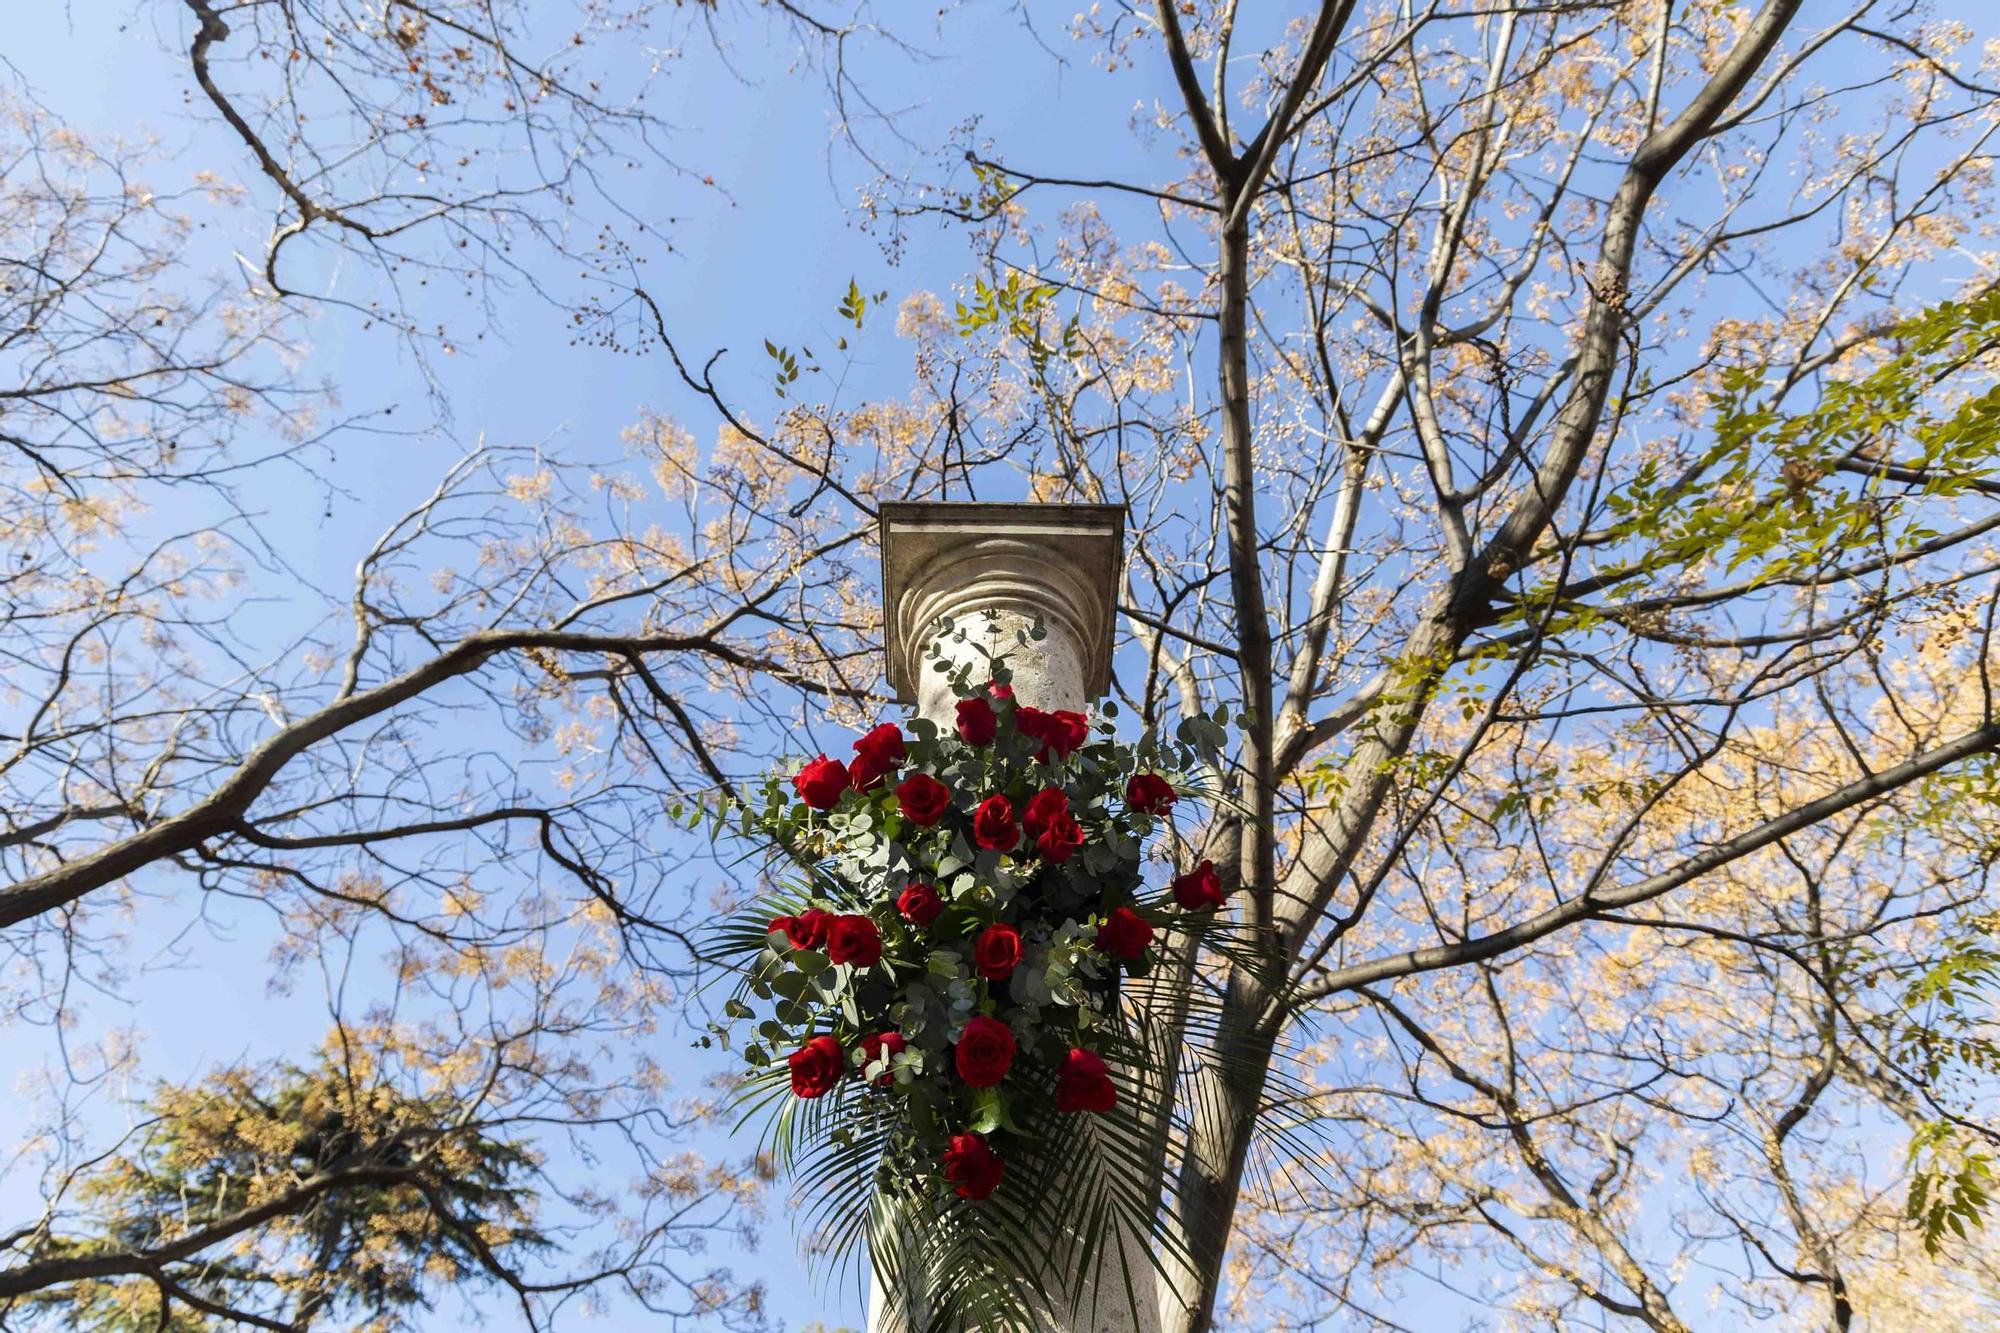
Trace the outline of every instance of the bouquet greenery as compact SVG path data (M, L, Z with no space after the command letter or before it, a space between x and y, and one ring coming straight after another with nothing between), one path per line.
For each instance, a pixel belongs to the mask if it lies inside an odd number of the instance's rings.
M1172 1057L1148 1046L1143 1015L1121 1000L1121 982L1146 975L1177 935L1211 929L1225 897L1214 867L1202 861L1154 892L1145 885L1143 849L1188 794L1198 732L1120 743L1107 702L1095 723L1077 711L1033 709L1015 700L1004 661L993 662L993 680L974 687L959 670L955 725L884 722L857 739L851 761L819 755L790 775L773 775L738 826L784 849L796 874L720 934L719 946L739 966L740 988L724 1007L729 1019L755 1025L744 1088L747 1103L773 1111L774 1138L821 1248L849 1252L865 1230L881 1287L902 1301L912 1327L1029 1327L1032 1311L1104 1299L1093 1275L1105 1247L1162 1260L1157 1247L1121 1244L1153 1233L1165 1132L1159 1111ZM1126 1295L1152 1275L1124 1273Z

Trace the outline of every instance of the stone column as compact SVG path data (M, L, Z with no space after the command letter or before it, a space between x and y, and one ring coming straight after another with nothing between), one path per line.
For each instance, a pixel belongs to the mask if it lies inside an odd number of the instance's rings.
M882 506L880 516L887 677L899 698L944 729L954 725L957 698L947 676L930 667L938 657L972 667L974 682L983 681L986 658L973 644L1007 655L1018 702L1041 709L1082 709L1108 690L1116 595L1122 563L1124 507L1115 505L891 502ZM966 1333L1158 1333L1162 1326L1152 1281L1144 1281L1137 1321L1128 1305L1117 1255L1106 1252L1102 1300L1094 1314L1073 1322L1051 1317L1033 1330L970 1330ZM870 1333L905 1333L905 1327L879 1288L871 1288ZM1145 1255L1126 1255L1133 1276L1153 1272ZM936 630L944 618L952 620L952 634L940 638ZM1022 641L1038 619L1046 635Z

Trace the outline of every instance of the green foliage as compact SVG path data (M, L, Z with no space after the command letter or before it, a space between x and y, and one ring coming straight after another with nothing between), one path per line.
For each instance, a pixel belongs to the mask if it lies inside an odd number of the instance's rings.
M854 279L850 278L848 286L836 308L836 313L851 324L858 332L863 326L865 317L871 305L880 305L888 300L888 291L880 291L871 295L863 293ZM837 350L846 351L849 345L846 337L842 336L836 339ZM782 396L783 388L781 384L780 391Z
M1015 1102L1019 1123L1009 1141L1036 1145L1034 1153L1015 1156L998 1192L974 1205L921 1187L919 1174L892 1150L882 1157L875 1179L875 1196L868 1216L871 1259L889 1291L921 1294L907 1306L913 1328L935 1333L967 1327L1001 1329L1047 1327L1047 1309L1080 1314L1088 1305L1093 1281L1109 1268L1109 1288L1095 1292L1096 1308L1134 1307L1136 1290L1156 1281L1156 1270L1186 1255L1155 1209L1154 1185L1159 1172L1151 1122L1139 1108L1158 1104L1164 1092L1134 1030L1105 1043L1103 1052L1127 1072L1118 1106L1105 1115L1063 1115L1054 1111L1051 1094Z
M984 278L976 279L971 302L956 302L955 321L958 334L968 337L982 329L999 325L1027 348L1031 365L1038 377L1059 349L1066 355L1075 355L1078 324L1074 318L1064 327L1060 349L1043 338L1043 312L1051 305L1058 291L1054 286L1023 282L1020 272L1010 270L1003 280L989 284Z
M1985 914L1946 935L1941 952L1917 965L1886 969L1885 976L1902 981L1901 1020L1893 1035L1891 1053L1939 1097L1949 1099L1957 1079L1977 1086L2000 1069L2000 1048L1988 1033L2000 971L2000 914ZM1919 1229L1926 1252L1934 1255L1981 1224L1991 1201L1992 1161L1984 1138L1969 1119L1955 1118L1932 1121L1914 1132L1909 1149L1910 1182L1905 1214Z
M871 295L863 294L855 280L851 278L847 289L836 309L839 315L852 323L856 330L862 329L865 314L871 304L879 305L887 300L888 294L885 290Z
M773 383L774 390L779 397L785 397L791 385L797 381L801 373L799 356L789 348L779 346L767 339L764 344L767 354L775 364ZM811 354L809 347L803 354L810 360Z
M1019 188L1003 172L974 160L968 162L978 188L970 192L961 192L954 197L957 209L973 218L988 218L994 216L1019 192Z
M1908 1218L1918 1226L1926 1252L1934 1257L1942 1253L1951 1238L1966 1239L1970 1230L1981 1226L1991 1200L1992 1158L1968 1144L1967 1136L1949 1122L1932 1122L1914 1134L1909 1151L1911 1177L1906 1208Z
M1842 553L1860 548L1898 554L1939 534L1926 526L1927 501L1954 497L1993 475L2000 456L2000 386L1942 402L1938 392L2000 344L2000 290L1963 302L1946 302L1907 320L1895 330L1896 352L1860 378L1827 380L1810 410L1783 411L1768 391L1761 367L1726 371L1714 401L1714 443L1690 465L1675 470L1653 458L1607 497L1613 542L1637 550L1623 567L1609 571L1609 583L1625 586L1669 569L1713 562L1730 576L1747 573L1753 585L1809 574ZM1589 629L1605 618L1601 609L1581 604L1561 607L1550 629ZM1539 618L1554 590L1546 584L1528 592L1509 618Z
M228 1070L192 1087L161 1086L147 1105L156 1118L131 1147L100 1162L77 1186L84 1224L14 1247L22 1260L7 1273L69 1260L112 1260L113 1272L36 1289L15 1313L26 1325L101 1333L192 1333L238 1326L237 1313L298 1326L410 1328L437 1286L493 1278L500 1257L545 1251L550 1242L531 1222L533 1157L523 1146L487 1137L464 1123L456 1104L350 1080L345 1069L284 1066ZM168 1249L201 1234L214 1238L187 1256Z

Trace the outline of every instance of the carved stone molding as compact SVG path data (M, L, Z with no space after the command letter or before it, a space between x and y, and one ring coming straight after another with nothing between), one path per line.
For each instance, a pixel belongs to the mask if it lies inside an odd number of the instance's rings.
M902 701L916 704L920 715L948 724L955 698L945 677L927 667L939 652L955 663L979 656L967 643L939 642L936 631L945 617L992 652L1007 651L1021 701L1042 708L1079 708L1108 689L1118 581L1123 559L1124 506L891 501L880 509L887 676ZM1026 651L1017 645L1038 617L1047 635Z

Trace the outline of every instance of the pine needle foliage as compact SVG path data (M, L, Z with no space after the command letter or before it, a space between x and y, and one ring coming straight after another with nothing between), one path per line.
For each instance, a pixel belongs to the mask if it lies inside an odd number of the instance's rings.
M161 1086L147 1104L152 1117L118 1150L92 1166L75 1192L84 1213L72 1227L50 1224L11 1246L24 1262L0 1271L0 1280L26 1288L12 1310L0 1299L0 1325L97 1333L189 1333L238 1327L415 1329L437 1286L488 1276L502 1256L523 1256L553 1248L533 1222L535 1158L525 1146L488 1136L456 1114L458 1105L355 1079L331 1064L309 1069L288 1065L233 1068L193 1086ZM28 1286L28 1275L74 1277Z

